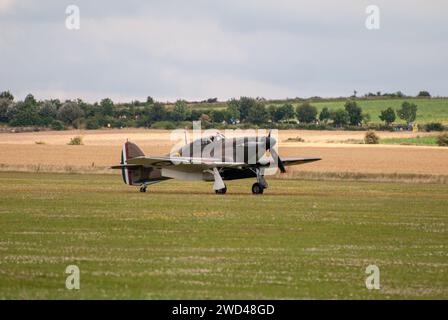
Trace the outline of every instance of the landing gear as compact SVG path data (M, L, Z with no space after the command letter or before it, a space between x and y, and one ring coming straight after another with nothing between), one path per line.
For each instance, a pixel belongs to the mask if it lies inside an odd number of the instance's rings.
M216 194L225 194L227 190L227 189L226 185L224 188L216 190L215 191Z
M265 189L269 186L268 185L264 177L264 169L257 168L253 170L256 175L257 181L257 182L253 184L252 189L252 193L255 194L263 194L264 190Z
M147 186L146 185L142 185L140 188L140 192L144 193L145 191L146 193Z
M261 184L257 182L252 185L252 193L255 194L263 194L264 189L265 189Z

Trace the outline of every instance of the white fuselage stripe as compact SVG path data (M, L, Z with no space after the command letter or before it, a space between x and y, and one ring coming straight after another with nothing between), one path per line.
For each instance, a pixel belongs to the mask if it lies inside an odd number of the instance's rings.
M123 144L122 155L123 153L123 161L126 166L127 162L127 155L126 148L126 144L127 143ZM129 172L127 168L124 169L125 177L125 183L128 184L129 184Z

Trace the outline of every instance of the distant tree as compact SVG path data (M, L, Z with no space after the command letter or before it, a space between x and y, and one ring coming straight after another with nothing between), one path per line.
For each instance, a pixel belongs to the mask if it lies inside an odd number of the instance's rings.
M283 117L282 120L286 120L295 118L295 113L293 105L289 103L286 103L280 107L280 110Z
M25 98L24 103L29 106L36 106L37 104L37 102L32 94L28 94Z
M340 109L331 113L331 119L333 120L333 124L337 126L343 126L347 125L350 121L350 117L347 111L342 109Z
M11 104L8 108L7 113L7 117L10 119L9 124L12 126L27 126L38 125L40 124L39 117L37 110L37 106L28 98L27 103L23 102L17 102L19 103Z
M257 104L257 100L247 97L241 97L239 101L239 107L240 119L241 121L245 121L248 118L250 110L256 108Z
M251 105L249 112L248 110L247 121L249 122L257 125L262 124L267 122L269 118L269 114L263 102L259 101L256 101L255 103Z
M64 130L65 128L63 122L58 120L56 120L51 123L51 129L54 130L61 131L59 130Z
M302 123L311 123L315 121L316 119L317 113L317 109L308 102L303 103L303 104L298 106L296 110L298 120Z
M50 101L55 105L58 110L62 105L62 104L59 99L51 99Z
M278 107L275 105L269 105L267 108L268 113L271 121L274 122L278 122L279 120L277 110L278 112Z
M113 101L109 98L104 98L106 99L102 99L100 103L100 113L104 116L113 116L114 112L114 105Z
M5 122L5 123L9 121L7 114L9 105L13 102L7 98L0 98L0 122Z
M291 119L295 117L294 107L291 104L287 103L279 107L274 105L269 106L268 110L270 115L271 120L274 122L278 122L282 120L286 120Z
M394 110L390 107L388 109L382 110L379 116L380 120L386 122L384 123L388 126L396 120L396 115Z
M149 107L148 111L148 115L150 122L155 122L164 120L166 114L166 110L164 105L158 102L155 103Z
M188 103L184 100L177 100L171 114L172 120L177 121L185 121L189 115L189 112L190 114L187 104Z
M84 114L85 117L88 118L93 117L98 114L101 114L101 110L97 103L93 105L93 104L85 102L79 99L77 103L79 107L83 110ZM57 104L54 105L57 106Z
M101 126L99 119L96 117L92 117L86 120L86 129L91 130L99 129Z
M27 108L18 113L9 123L12 126L18 127L19 126L28 126L39 125L40 123L39 118L37 114L34 109L28 108Z
M14 101L14 96L9 92L11 91L4 91L0 93L0 99L5 99L10 101Z
M149 104L154 104L154 99L150 96L148 96L146 100L146 103Z
M418 97L431 97L430 93L427 91L421 91L418 93Z
M358 106L357 102L352 100L348 100L345 104L345 109L347 112L349 116L349 123L354 126L357 126L361 124L362 120L362 108Z
M202 110L196 109L192 109L190 114L189 121L198 121L200 117L203 113Z
M319 115L319 120L322 122L327 123L331 118L331 114L328 108L326 107L324 107L321 111Z
M399 118L406 121L408 125L415 121L417 114L417 110L418 108L416 104L405 101L402 105L400 109L397 110L397 114Z
M10 103L7 107L6 114L6 118L10 121L14 118L25 105L23 102L24 101L20 101L15 103Z
M225 119L225 112L221 110L216 110L216 109L211 112L211 117L213 121L213 122L218 123L222 123Z
M219 100L216 98L209 98L205 101L208 103L215 103Z
M64 103L58 111L57 114L57 118L66 124L72 125L76 122L75 121L84 116L84 113L82 109L74 102L69 102L71 101Z
M48 126L52 124L52 123L56 118L57 114L57 110L56 106L53 102L46 100L39 106L38 113L42 125Z
M227 102L227 104L226 113L228 118L226 119L230 122L235 121L240 119L240 106L239 101L235 99L231 99L231 100Z

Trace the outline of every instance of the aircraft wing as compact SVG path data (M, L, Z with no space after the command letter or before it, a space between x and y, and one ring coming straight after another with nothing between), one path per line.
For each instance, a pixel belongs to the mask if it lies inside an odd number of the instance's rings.
M142 156L127 160L127 166L134 166L155 167L160 168L174 166L190 167L190 168L194 167L198 169L207 169L216 167L219 168L241 168L252 167L253 165L242 162L233 162L225 161L225 162L212 158L202 158L180 157L150 157ZM281 158L285 166L298 165L321 160L321 158L310 158L297 157L293 158Z
M321 158L303 158L296 157L298 158L281 158L282 161L285 166L289 166L303 164L321 160Z
M195 168L201 170L217 167L218 168L233 168L244 167L249 166L243 162L227 162L220 161L216 159L210 158L202 158L180 157L148 157L142 156L127 160L128 165L140 165L146 167L154 167L161 168L174 166L179 169L187 167L190 169Z
M133 164L121 164L119 165L109 167L112 169L133 169L141 167L141 165Z

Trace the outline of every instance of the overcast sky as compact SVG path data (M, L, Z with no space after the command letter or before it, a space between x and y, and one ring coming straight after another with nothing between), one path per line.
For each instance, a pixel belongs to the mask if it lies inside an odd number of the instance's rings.
M381 91L393 92L399 90L412 95L425 88L435 95L448 95L448 0L308 0L252 0L127 1L0 0L0 91L11 90L16 97L22 99L29 91L39 98L81 98L92 102L108 96L116 101L144 100L148 94L161 101L183 98L200 100L210 97L217 97L222 100L242 96L273 98L320 96L348 96L355 90L361 93ZM373 4L380 8L380 30L369 30L365 27L366 7ZM80 8L80 30L66 29L66 7L72 3Z

